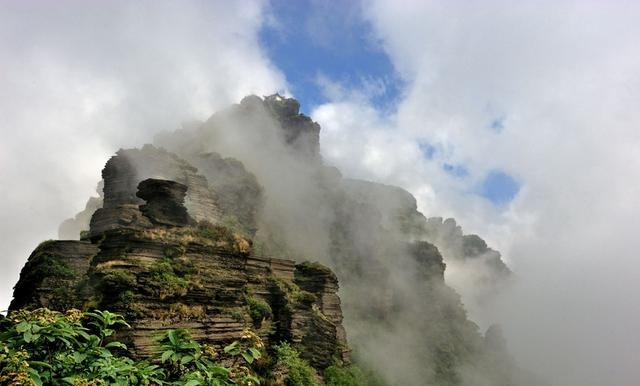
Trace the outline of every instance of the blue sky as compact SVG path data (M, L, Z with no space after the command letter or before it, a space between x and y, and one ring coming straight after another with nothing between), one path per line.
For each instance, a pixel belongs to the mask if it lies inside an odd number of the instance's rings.
M271 22L265 24L259 33L259 39L270 60L284 73L292 91L301 104L302 112L308 114L316 107L331 100L331 95L326 94L321 79L334 82L347 90L364 90L372 106L381 111L389 113L394 111L402 95L404 84L374 33L371 24L362 17L362 11L356 2L326 2L273 0L270 4ZM472 194L480 195L496 205L502 206L515 198L521 187L516 179L503 170L490 170L471 190ZM440 163L442 170L453 179L468 178L470 174L467 166L438 160L436 149L432 145L418 144L427 160ZM491 130L499 134L504 128L505 119L504 115L493 118L489 124Z
M375 40L370 24L363 20L357 2L321 2L274 0L271 4L272 23L266 24L260 32L260 40L269 57L285 74L292 91L301 103L302 112L309 113L315 106L329 101L322 88L318 78L324 77L348 89L362 88L364 83L375 85L376 92L371 94L371 100L376 107L383 109L393 108L401 90L402 84L388 57Z

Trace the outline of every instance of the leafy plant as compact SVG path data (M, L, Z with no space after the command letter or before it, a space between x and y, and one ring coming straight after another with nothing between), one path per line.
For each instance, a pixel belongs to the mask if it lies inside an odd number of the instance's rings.
M249 309L249 314L252 319L255 323L259 323L263 320L272 316L272 310L269 304L265 301L261 299L254 297L250 295L246 295L245 298L246 303Z
M244 386L250 386L259 385L260 382L254 371L245 365L250 366L263 357L262 352L264 345L261 338L254 332L246 328L242 333L240 340L235 341L224 348L225 354L231 355L234 359L231 376L235 383ZM238 358L242 358L246 365L242 364L238 364Z
M87 312L83 315L89 318L88 325L94 327L97 335L100 337L100 345L105 337L112 336L118 326L130 328L130 325L126 322L122 316L108 311L96 310L92 312ZM110 347L114 347L118 345L113 345Z
M324 370L324 378L327 386L362 386L366 385L363 374L360 369L354 366L344 367L331 366Z
M296 350L287 343L282 343L276 347L277 357L277 366L283 367L287 375L287 385L290 386L320 386L319 385L315 378L315 372L308 362L299 357L298 351Z
M98 385L183 386L255 386L261 383L250 365L262 357L263 344L259 337L249 330L244 331L240 339L225 348L225 355L235 363L231 368L225 368L216 361L218 354L212 347L195 342L186 330L168 330L157 339L161 345L153 362L134 360L127 356L126 345L114 339L118 328L128 328L128 324L120 315L107 311L82 312L78 310L70 310L64 314L46 309L38 309L33 311L19 310L0 320L0 384L37 386L54 385L94 386Z
M149 280L148 284L161 299L177 296L183 296L187 293L189 285L189 279L176 275L171 259L166 258L156 263L151 267L150 272Z
M3 370L0 379L0 384L52 385L85 384L91 380L101 380L103 384L130 385L149 385L159 379L157 369L144 362L135 362L129 358L114 354L113 349L126 349L125 344L115 341L105 343L105 338L113 335L118 327L128 327L121 316L105 311L97 311L86 313L71 309L64 314L46 309L38 309L33 311L17 311L10 314L2 323L0 335L1 347L0 366Z
M161 336L160 341L161 345L158 353L160 360L168 371L168 381L181 385L210 385L219 386L232 385L251 386L260 384L259 379L251 369L243 364L238 364L238 359L242 359L246 364L250 365L262 357L261 349L264 347L259 337L249 330L244 331L240 340L234 342L224 348L224 353L234 359L234 365L228 369L215 363L218 355L212 347L207 345L202 345L192 340L187 330L178 329L168 331Z
M169 330L162 335L159 340L160 346L158 353L160 360L167 370L167 377L169 382L182 382L175 384L196 385L229 385L230 370L216 364L215 361L217 354L214 349L209 346L204 346L192 340L188 331L181 329L175 330Z
M227 243L232 246L235 241L234 234L233 230L225 226L221 225L217 225L205 220L199 222L196 226L196 231L199 236L205 238L210 239L217 242L222 241Z

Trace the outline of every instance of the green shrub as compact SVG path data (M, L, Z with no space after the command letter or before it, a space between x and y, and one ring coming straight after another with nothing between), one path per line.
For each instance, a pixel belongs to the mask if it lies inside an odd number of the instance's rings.
M271 291L284 296L291 305L301 305L309 308L313 303L317 301L317 296L310 292L301 289L298 285L291 281L279 278L272 278L269 279L272 286Z
M168 330L158 338L160 346L152 362L135 360L125 355L127 346L113 339L116 329L129 327L120 315L105 311L82 312L73 309L64 314L46 309L38 309L33 311L19 310L0 320L0 385L26 385L31 386L60 385L177 386L252 386L259 385L260 381L250 366L262 357L263 343L257 335L250 331L243 331L241 338L225 348L223 355L233 359L234 365L230 368L223 367L216 361L218 354L213 347L194 342L186 330Z
M177 258L185 254L185 248L181 246L170 245L163 248L163 254L166 258L171 259Z
M230 315L232 319L233 319L238 322L245 322L245 318L244 314L241 311L237 310L233 310Z
M106 288L122 290L130 289L136 286L136 276L132 273L126 270L122 269L113 269L108 272L102 277L102 281L105 287Z
M329 366L324 372L325 381L327 386L365 386L364 377L360 369L354 366L345 367Z
M183 296L188 292L189 282L186 278L177 275L170 259L165 258L163 261L155 263L150 270L149 282L148 283L151 288L153 288L155 294L161 298L159 299L164 299L168 297Z
M285 368L287 373L287 386L319 386L318 382L316 381L314 369L310 366L308 362L299 357L299 353L287 343L282 343L276 347L277 357L277 366L281 366Z
M261 299L248 295L244 297L249 309L249 314L252 319L255 323L259 323L263 320L272 317L272 310L269 304L265 301Z
M198 236L215 241L225 241L231 245L233 245L235 239L233 231L225 226L219 225L214 224L206 220L202 220L197 224L195 229Z
M46 253L38 254L38 255L27 263L32 265L34 267L29 271L29 281L49 277L59 279L73 279L75 275L68 265L61 261L57 256Z
M65 314L44 309L39 309L32 311L14 311L2 323L0 330L0 373L0 384L41 385L76 384L88 384L84 381L99 379L105 384L133 385L142 384L140 380L147 378L152 383L156 378L157 370L144 361L136 363L132 359L115 354L112 350L127 348L123 344L115 341L106 343L105 338L112 335L118 327L128 327L121 316L105 311L83 313L77 310L70 310Z
M294 300L299 303L303 305L309 306L317 300L317 296L314 294L310 292L302 290L298 292L294 293Z

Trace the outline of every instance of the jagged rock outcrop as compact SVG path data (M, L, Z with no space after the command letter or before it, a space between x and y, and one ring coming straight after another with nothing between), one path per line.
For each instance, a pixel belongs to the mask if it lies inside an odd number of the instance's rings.
M415 198L402 188L343 178L337 169L323 165L319 150L319 125L300 113L298 101L275 95L264 98L252 96L200 123L192 123L178 131L157 136L153 146L119 151L103 169L104 191L103 206L94 213L83 241L94 248L86 257L86 268L71 285L67 302L82 308L106 308L124 313L134 327L125 338L136 355L147 356L153 349L153 335L167 328L190 328L195 338L219 347L238 337L244 327L252 326L269 345L282 341L292 342L318 370L332 364L332 357L349 361L341 309L345 309L344 324L364 366L382 372L392 384L462 385L464 376L476 373L490 385L511 386L511 368L494 371L503 354L488 356L489 344L466 314L459 295L446 283L447 266L462 265L489 287L509 273L499 254L476 235L464 235L454 220L428 219L418 210ZM28 292L28 272L38 265L33 264L16 288L17 307L56 303L45 278L37 282L38 292ZM315 264L299 264L304 260L317 260L331 269ZM387 360L390 347L395 347L392 361ZM465 287L480 289L465 281ZM338 298L338 279L342 290Z
M108 161L102 173L104 184L104 194L103 207L97 210L91 218L89 237L94 238L107 230L125 227L132 229L143 229L149 227L149 220L140 213L138 206L144 201L136 195L138 183L146 178L158 178L176 181L188 187L188 192L185 199L185 205L191 217L197 220L205 220L218 223L222 215L216 201L215 190L210 187L205 177L197 173L197 169L175 155L164 150L156 148L150 145L146 145L141 149L121 150Z
M417 264L417 274L428 280L433 278L437 278L444 281L444 274L446 266L443 260L442 256L439 252L437 247L425 241L418 241L409 244L408 249L409 254L414 258Z
M440 217L432 217L427 220L425 228L425 233L430 240L439 247L444 255L453 262L477 264L481 264L485 270L484 274L479 277L482 281L495 283L501 279L508 278L511 272L502 259L499 252L488 247L487 243L479 236L474 234L464 234L461 228L452 217L445 220Z
M284 132L286 143L301 153L309 157L319 159L319 138L320 126L308 117L299 113L300 105L298 101L292 98L285 98L277 94L265 98L263 102L267 108L279 122Z
M114 224L125 223L119 227L91 229L95 244L83 241L53 241L44 243L35 250L23 270L10 309L46 307L57 310L75 307L82 309L107 309L124 314L133 328L122 332L119 338L127 342L133 356L145 358L152 355L158 343L153 338L166 329L188 328L195 340L220 348L239 338L246 328L254 328L268 346L289 340L299 348L303 357L319 370L328 367L339 357L347 364L349 359L336 277L329 269L318 264L297 264L293 261L251 255L251 241L222 226L203 221L197 223L192 219L183 203L189 187L174 181L147 178L138 184L137 198L147 201L136 206L124 189L114 189L126 185L120 177L112 173L113 158L105 169L105 207L119 203L115 212L128 217L117 219ZM98 210L93 217L103 216Z
M211 152L188 157L189 162L198 168L199 172L205 175L211 186L215 186L219 206L223 216L222 223L233 225L237 222L238 227L250 236L254 235L258 228L259 214L264 203L263 188L257 181L255 175L247 171L241 162L232 158L223 158L217 153Z
M181 156L205 154L214 151L227 154L244 162L243 154L234 152L234 148L243 146L242 142L250 142L250 146L268 146L273 145L274 141L283 143L289 150L308 162L320 163L319 138L320 126L309 117L299 112L300 105L297 100L276 94L262 98L254 95L245 97L240 103L214 114L206 121L200 124L193 124L174 133L166 133L158 135L154 138L154 143ZM227 148L214 148L222 143Z
M424 215L417 210L417 206L416 199L408 192L402 188L366 181L350 179L346 179L344 185L346 191L350 197L360 202L366 203L374 208L380 214L382 223L385 228L398 232L409 238L414 237L423 236L425 219Z
M146 204L139 206L139 210L155 225L177 226L185 226L194 224L195 222L188 213L184 203L184 198L187 191L187 186L173 181L154 179L146 179L138 184L138 191L135 195L146 201Z
M177 328L188 328L196 340L221 348L238 338L246 327L253 327L268 346L284 341L295 343L315 367L323 368L331 364L333 356L347 356L345 338L342 327L337 322L341 321L339 302L325 305L322 300L336 295L337 281L314 291L299 289L297 282L305 278L304 274L297 271L294 261L250 256L247 246L224 228L208 225L201 225L194 228L154 229L146 231L123 230L107 232L87 278L93 295L86 301L94 307L114 310L125 314L134 328L124 338L137 356L145 357L151 354L155 346L153 337L163 330Z
M340 352L340 358L348 363L348 356L346 356L346 332L342 324L343 318L340 299L338 295L338 280L335 274L329 269L317 263L305 263L296 265L294 273L294 281L301 290L316 295L315 300L323 317L313 319L310 324L306 319L299 318L294 324L302 326L308 325L309 330L304 336L294 336L293 341L300 340L303 345L309 349L302 355L312 363L316 363L322 367L332 365L325 353L332 350L332 346L337 342L342 345Z
M29 257L27 262L21 271L20 278L14 289L14 297L10 305L10 309L46 307L54 309L64 309L74 306L76 302L75 289L86 275L92 259L99 251L98 247L88 242L74 241L59 241L49 240L40 244Z

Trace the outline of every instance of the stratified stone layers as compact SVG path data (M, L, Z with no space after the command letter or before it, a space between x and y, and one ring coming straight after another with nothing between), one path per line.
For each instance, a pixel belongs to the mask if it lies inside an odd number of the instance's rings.
M349 360L336 277L329 269L318 264L295 264L293 260L276 259L250 255L251 241L225 227L205 221L197 222L190 217L183 203L189 187L178 182L159 179L147 179L139 183L135 197L125 194L128 180L105 173L105 207L116 208L106 212L97 211L92 222L98 228L90 230L95 244L82 241L54 241L43 243L31 256L16 287L11 309L46 307L58 310L74 307L86 310L105 309L124 314L132 329L120 333L133 355L142 358L151 356L157 348L155 337L167 329L187 328L196 340L221 348L242 336L243 329L255 329L268 346L287 341L296 345L304 357L317 369L324 369L340 357L345 363ZM113 215L112 225L105 230L96 219L104 219L104 212ZM138 199L146 199L147 203L135 204ZM114 158L106 168L113 170Z

